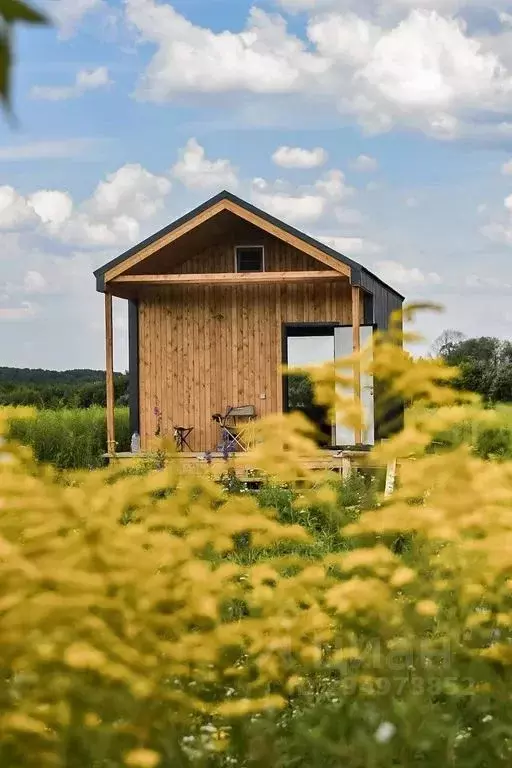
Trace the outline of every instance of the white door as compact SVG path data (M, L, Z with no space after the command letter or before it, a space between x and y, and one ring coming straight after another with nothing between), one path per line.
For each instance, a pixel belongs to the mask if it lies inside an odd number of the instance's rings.
M361 376L361 398L363 409L365 428L362 440L364 445L375 445L374 398L374 388L373 375L363 372ZM350 356L353 351L353 327L341 327L334 330L334 344L335 360ZM337 420L335 432L336 436L336 446L352 446L356 444L355 431ZM373 326L360 326L360 344L362 348L370 344L373 337ZM345 397L352 392L344 388L340 393ZM368 353L372 355L372 350Z

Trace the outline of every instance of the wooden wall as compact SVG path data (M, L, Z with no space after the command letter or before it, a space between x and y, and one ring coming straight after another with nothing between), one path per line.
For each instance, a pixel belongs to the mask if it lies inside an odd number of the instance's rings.
M139 297L139 336L140 416L142 444L146 448L155 434L157 425L156 408L161 412L163 434L172 435L173 426L195 426L189 443L194 451L214 449L219 440L219 428L211 419L212 413L225 412L229 405L255 405L259 417L282 410L282 382L279 370L282 358L282 324L294 322L332 322L351 325L351 289L347 280L319 284L244 286L231 287L191 286L146 287ZM267 270L285 271L326 268L313 260L276 241L266 249ZM233 271L234 259L232 247L214 247L183 265L178 272Z
M265 234L257 236L250 234L252 230L248 230L248 234L228 238L223 244L211 247L183 263L169 268L169 273L201 274L206 273L227 273L235 271L235 248L237 244L252 245L263 245L265 250L265 271L294 271L325 270L326 266L320 262L282 242Z

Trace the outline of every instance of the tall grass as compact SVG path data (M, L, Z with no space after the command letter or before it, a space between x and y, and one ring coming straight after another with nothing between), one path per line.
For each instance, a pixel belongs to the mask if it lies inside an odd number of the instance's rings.
M99 467L102 463L102 456L106 449L106 418L105 409L98 407L92 407L88 409L47 409L36 411L33 417L28 419L14 416L10 421L9 437L32 448L36 458L39 462L49 463L60 469L85 469ZM116 408L115 415L116 436L119 451L129 450L130 441L129 412L128 408Z

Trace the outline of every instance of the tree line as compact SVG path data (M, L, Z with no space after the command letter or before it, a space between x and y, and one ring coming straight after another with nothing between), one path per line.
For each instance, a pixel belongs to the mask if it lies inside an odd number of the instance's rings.
M88 408L95 405L106 407L105 371L87 370L54 371L41 369L27 369L0 367L0 406L30 406L42 409L71 408ZM115 373L114 384L116 405L128 405L128 387L129 379L127 374Z
M430 353L434 356L442 358L446 363L459 369L459 375L454 383L455 388L480 394L486 403L512 402L512 342L500 340L494 337L467 338L461 332L449 330L443 333L435 342ZM84 408L106 405L105 372L91 369L60 371L0 367L0 405L31 406L41 408ZM300 377L290 377L290 404L299 407L311 399L310 382ZM128 405L129 376L125 373L115 373L114 379L116 406Z

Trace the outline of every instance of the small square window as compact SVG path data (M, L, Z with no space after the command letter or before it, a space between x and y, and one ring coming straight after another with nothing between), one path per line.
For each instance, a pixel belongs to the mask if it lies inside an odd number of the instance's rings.
M263 246L236 246L236 272L260 272L264 271L264 251Z

